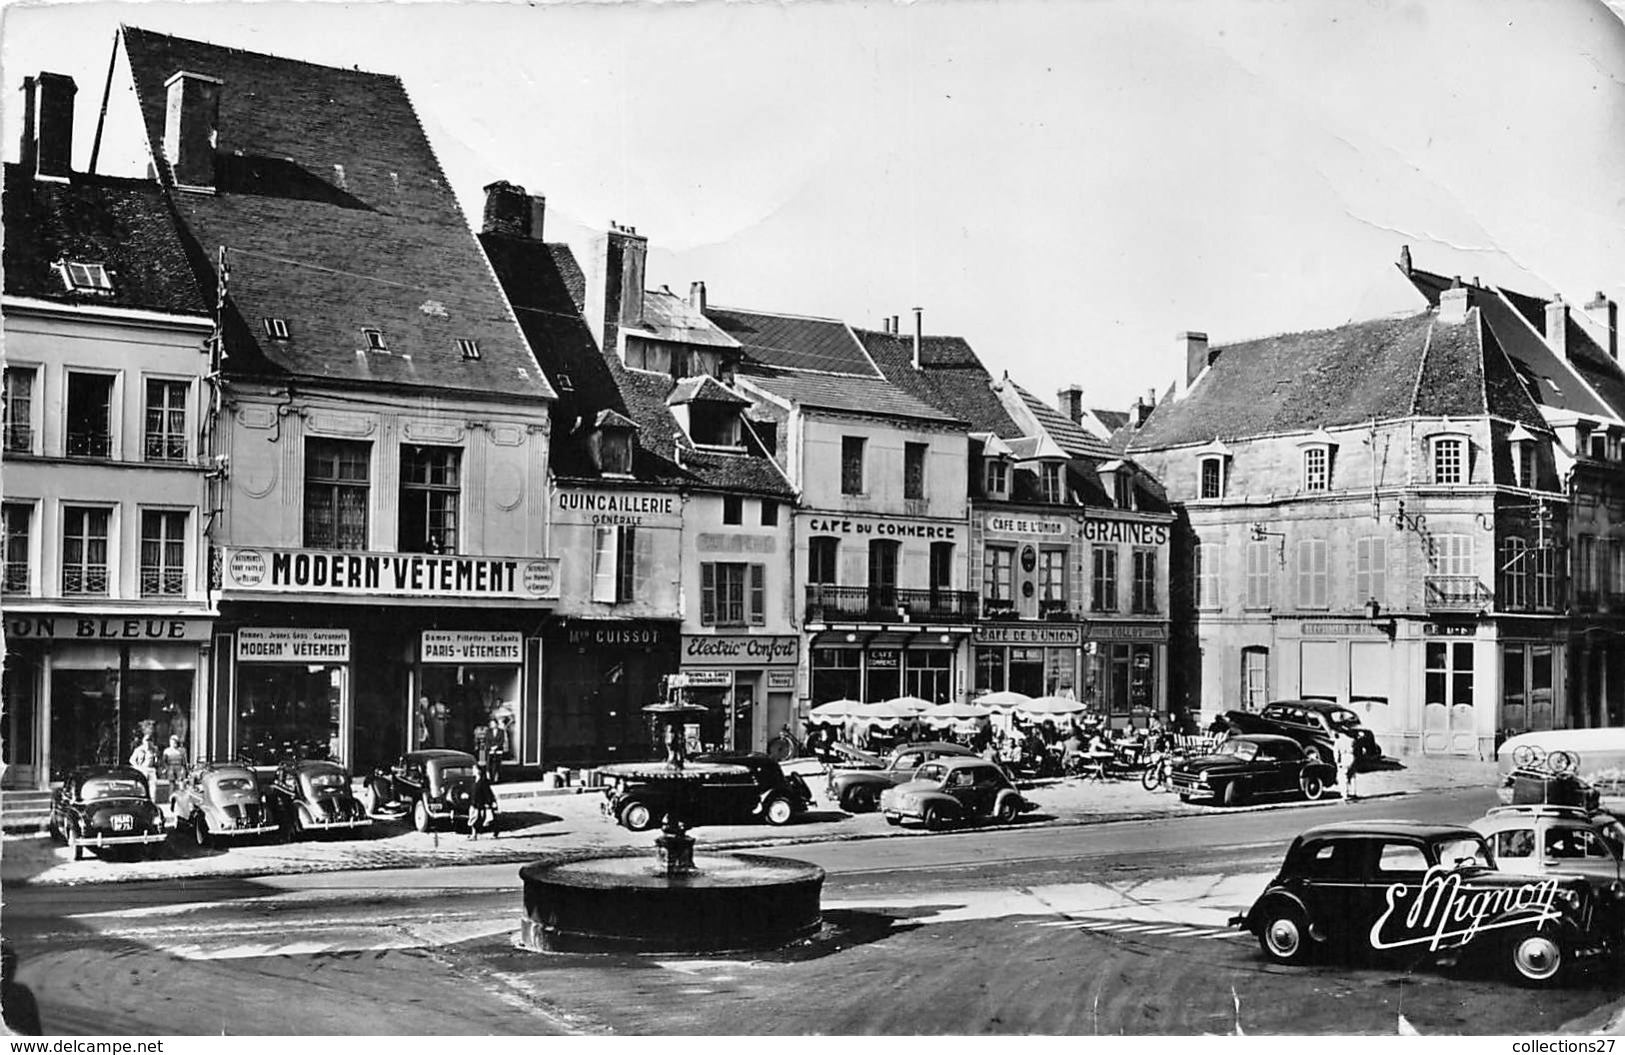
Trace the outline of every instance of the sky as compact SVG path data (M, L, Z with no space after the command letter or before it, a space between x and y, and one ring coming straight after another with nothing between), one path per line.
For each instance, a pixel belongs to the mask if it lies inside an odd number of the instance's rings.
M338 3L11 3L0 18L5 158L16 158L21 78L44 70L71 74L79 84L75 168L85 169L115 30L120 22L231 46L400 76L471 223L479 223L485 184L503 178L548 198L548 240L569 242L581 258L613 219L650 238L649 287L705 281L712 304L842 319L867 328L922 307L926 332L965 336L988 366L1044 397L1079 383L1090 406L1122 409L1184 370L1177 333L1198 329L1217 344L1420 308L1393 265L1405 244L1419 267L1585 304L1597 291L1625 300L1625 23L1600 0L1133 0L926 0L886 2ZM138 137L108 132L98 170L135 175L145 170ZM133 99L109 99L108 127L135 128Z

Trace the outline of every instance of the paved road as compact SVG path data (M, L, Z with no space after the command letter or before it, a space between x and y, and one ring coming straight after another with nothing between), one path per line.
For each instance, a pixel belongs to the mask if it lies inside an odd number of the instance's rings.
M1147 1033L1396 1032L1402 1015L1419 1032L1496 1033L1554 1030L1622 994L1621 982L1607 977L1537 997L1492 978L1350 967L1280 968L1265 963L1250 939L1223 928L1224 918L1254 897L1296 830L1331 818L1322 808L1083 827L801 845L779 851L824 866L827 928L817 939L776 953L746 958L540 956L511 946L520 903L513 864L8 890L5 929L50 1033L314 1033ZM1471 818L1493 800L1483 791L1341 806L1338 815Z

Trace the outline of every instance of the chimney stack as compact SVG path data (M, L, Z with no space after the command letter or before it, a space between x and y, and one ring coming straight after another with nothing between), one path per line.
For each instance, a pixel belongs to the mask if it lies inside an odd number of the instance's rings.
M704 281L693 281L690 286L689 297L689 302L692 309L702 315L706 312L708 304L706 285Z
M1202 332L1184 332L1177 335L1176 339L1185 359L1185 380L1184 389L1188 390L1206 367L1210 365L1217 356L1216 352L1210 353L1208 347L1208 335Z
M923 308L918 306L913 308L915 323L913 341L913 367L919 371L922 367L923 321Z
M170 77L165 83L167 102L164 137L164 155L169 164L175 185L184 188L213 190L215 183L215 154L218 136L219 104L223 81L211 76L182 71Z
M1586 305L1586 310L1604 329L1604 344L1611 358L1618 360L1618 305L1598 290L1592 301Z
M1147 390L1147 394L1145 400L1146 405L1150 407L1155 407L1157 396L1156 390L1153 388Z
M1440 322L1457 326L1465 322L1468 310L1468 290L1458 283L1440 293L1439 318Z
M1554 294L1553 299L1546 305L1545 320L1546 338L1553 351L1560 356L1567 358L1567 333L1568 307L1559 294Z
M1137 399L1131 411L1131 418L1134 428L1138 429L1144 425L1154 408L1154 403L1141 399Z
M1399 266L1405 275L1410 276L1413 271L1411 253L1408 245L1402 245L1400 255Z
M71 76L41 71L36 77L26 77L23 83L24 117L20 161L31 177L66 180L70 177L76 84Z
M1073 383L1058 390L1057 397L1057 407L1065 416L1075 424L1081 423L1083 412L1083 388Z
M484 187L486 198L483 216L482 233L505 235L539 241L543 240L545 216L545 195L528 196L524 187L504 181L497 181Z

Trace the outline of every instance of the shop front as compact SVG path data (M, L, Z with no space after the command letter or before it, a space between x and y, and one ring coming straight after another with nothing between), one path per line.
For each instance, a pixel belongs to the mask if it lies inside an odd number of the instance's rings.
M645 760L657 754L653 726L643 707L661 701L667 677L678 671L680 644L679 621L650 619L598 620L573 618L552 620L544 630L544 661L548 673L542 708L543 721L542 758L546 767L595 765L608 762Z
M81 611L7 612L4 705L5 787L42 789L79 765L124 763L142 735L151 735L160 749L175 735L192 758L198 750L194 735L203 689L212 620L191 615L87 614Z
M683 634L679 674L686 701L707 707L700 721L700 742L726 750L761 750L786 725L796 728L795 698L796 674L800 656L799 639L791 634Z
M1080 699L1087 703L1091 712L1102 715L1108 726L1114 728L1145 727L1153 718L1166 724L1170 721L1167 700L1168 629L1167 624L1101 621L1091 620L1084 628L1083 658L1084 678Z
M1080 647L1083 639L1081 626L1056 624L984 623L975 628L974 635L975 695L1009 690L1035 697L1047 695L1078 698Z
M809 679L812 705L842 699L876 702L903 696L913 696L936 704L965 698L966 684L962 655L966 635L962 632L907 633L887 630L876 632L852 631L827 631L814 634L809 652Z

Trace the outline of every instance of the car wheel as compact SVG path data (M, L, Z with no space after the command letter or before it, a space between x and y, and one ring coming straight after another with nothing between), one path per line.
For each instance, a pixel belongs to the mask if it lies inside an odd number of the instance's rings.
M61 827L55 814L53 812L48 819L48 832L52 840L59 843L66 843L66 836Z
M878 805L878 797L875 789L864 785L857 785L847 789L841 798L841 807L849 813L864 813L874 811Z
M1298 964L1307 960L1311 950L1308 925L1301 911L1294 907L1284 905L1270 909L1259 932L1260 948L1268 959L1280 964Z
M193 834L196 845L200 848L207 848L210 844L210 834L206 820L202 814L194 813L191 819Z
M928 830L938 831L948 827L948 820L946 814L941 807L933 805L927 807L923 814L923 823Z
M1013 823L1020 813L1019 804L1015 797L1007 794L996 806L995 817L998 822L1006 824Z
M1540 986L1555 984L1563 974L1567 959L1561 941L1550 933L1540 932L1519 937L1510 942L1508 965L1515 981L1523 985Z
M84 848L76 844L73 848L73 860L77 862L83 860L84 854Z
M1324 786L1320 777L1314 774L1306 772L1300 776L1300 788L1305 799L1309 801L1319 800L1324 791Z
M649 830L655 826L656 822L655 814L648 804L641 802L633 802L628 804L622 809L620 819L623 826L634 832L640 832Z
M1223 805L1229 807L1235 807L1243 804L1246 796L1239 781L1233 780L1225 785L1219 797Z
M788 823L794 817L794 810L790 801L784 797L776 796L767 803L764 812L764 817L768 824L775 826L782 826Z
M902 822L902 818L899 816L887 814L885 819L889 826L900 826Z
M419 832L425 832L429 831L431 820L426 802L420 797L414 804L413 811L413 820L414 828Z
M1178 794L1179 802L1187 804L1192 801L1192 795L1182 792Z

